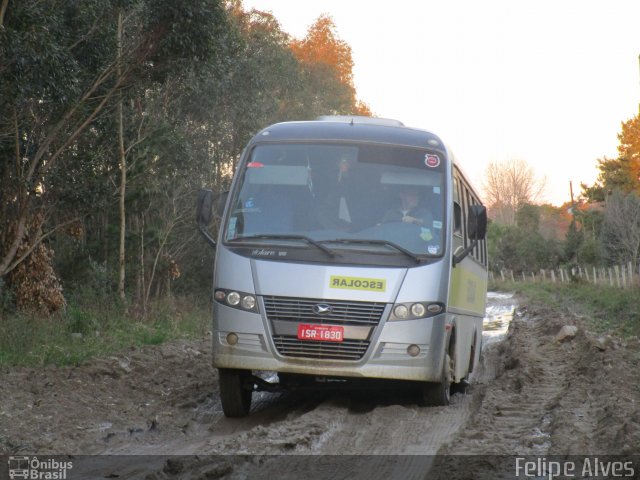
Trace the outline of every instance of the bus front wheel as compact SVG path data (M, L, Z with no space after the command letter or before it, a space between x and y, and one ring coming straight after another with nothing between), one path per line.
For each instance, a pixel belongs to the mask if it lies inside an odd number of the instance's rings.
M250 410L252 397L252 391L253 387L250 383L251 372L247 371L230 369L219 369L219 382L220 396L223 412L225 416L235 418L247 416Z
M435 383L424 383L420 386L419 395L419 404L422 406L444 406L449 405L451 396L451 388L453 380L453 359L447 352L444 359L441 380L442 381Z

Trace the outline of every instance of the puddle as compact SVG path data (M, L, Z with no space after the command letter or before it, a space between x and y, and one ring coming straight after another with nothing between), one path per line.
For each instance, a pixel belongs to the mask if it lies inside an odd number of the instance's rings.
M487 345L501 340L505 337L516 307L516 303L514 297L514 293L502 292L487 292L487 300L486 313L483 322L483 345Z

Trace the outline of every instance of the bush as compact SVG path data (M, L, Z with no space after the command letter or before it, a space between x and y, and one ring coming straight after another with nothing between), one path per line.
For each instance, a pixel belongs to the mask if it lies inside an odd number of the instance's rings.
M50 364L57 365L77 365L92 357L110 355L130 346L155 345L178 338L201 338L209 332L211 315L208 303L188 298L176 298L153 302L149 307L149 314L146 320L135 319L116 301L111 302L111 307L105 310L99 307L110 303L107 297L96 303L87 303L85 298L94 297L94 293L77 292L66 311L50 317L21 312L6 315L0 322L0 365L17 365L38 366Z

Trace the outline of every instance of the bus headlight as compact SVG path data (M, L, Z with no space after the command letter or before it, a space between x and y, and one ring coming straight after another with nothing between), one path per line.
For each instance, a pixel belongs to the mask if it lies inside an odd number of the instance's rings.
M255 294L246 293L232 290L222 289L216 289L214 293L214 299L220 303L230 307L253 312L258 312L257 300Z
M256 304L256 300L254 296L250 295L245 295L242 299L242 307L246 310L253 310Z
M421 318L425 316L426 310L425 306L423 304L419 303L414 303L416 304L411 305L411 315L417 318Z
M406 305L402 304L398 304L400 305L396 305L393 311L394 315L399 319L407 319L409 316L409 310Z
M445 310L444 304L437 302L414 302L412 303L403 303L395 304L393 308L389 320L407 320L432 317L441 313Z
M226 299L228 304L231 306L237 306L240 302L240 294L237 292L233 291L228 294Z

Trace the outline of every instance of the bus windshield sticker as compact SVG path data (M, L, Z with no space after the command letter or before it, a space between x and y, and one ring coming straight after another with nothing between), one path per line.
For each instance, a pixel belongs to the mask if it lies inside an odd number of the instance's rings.
M430 229L422 227L421 228L420 238L424 241L427 242L433 239L433 236Z
M337 276L332 275L330 278L330 288L373 291L382 292L386 291L386 280L384 279Z
M434 168L439 166L440 164L440 160L438 156L433 154L426 154L425 157L425 165Z

